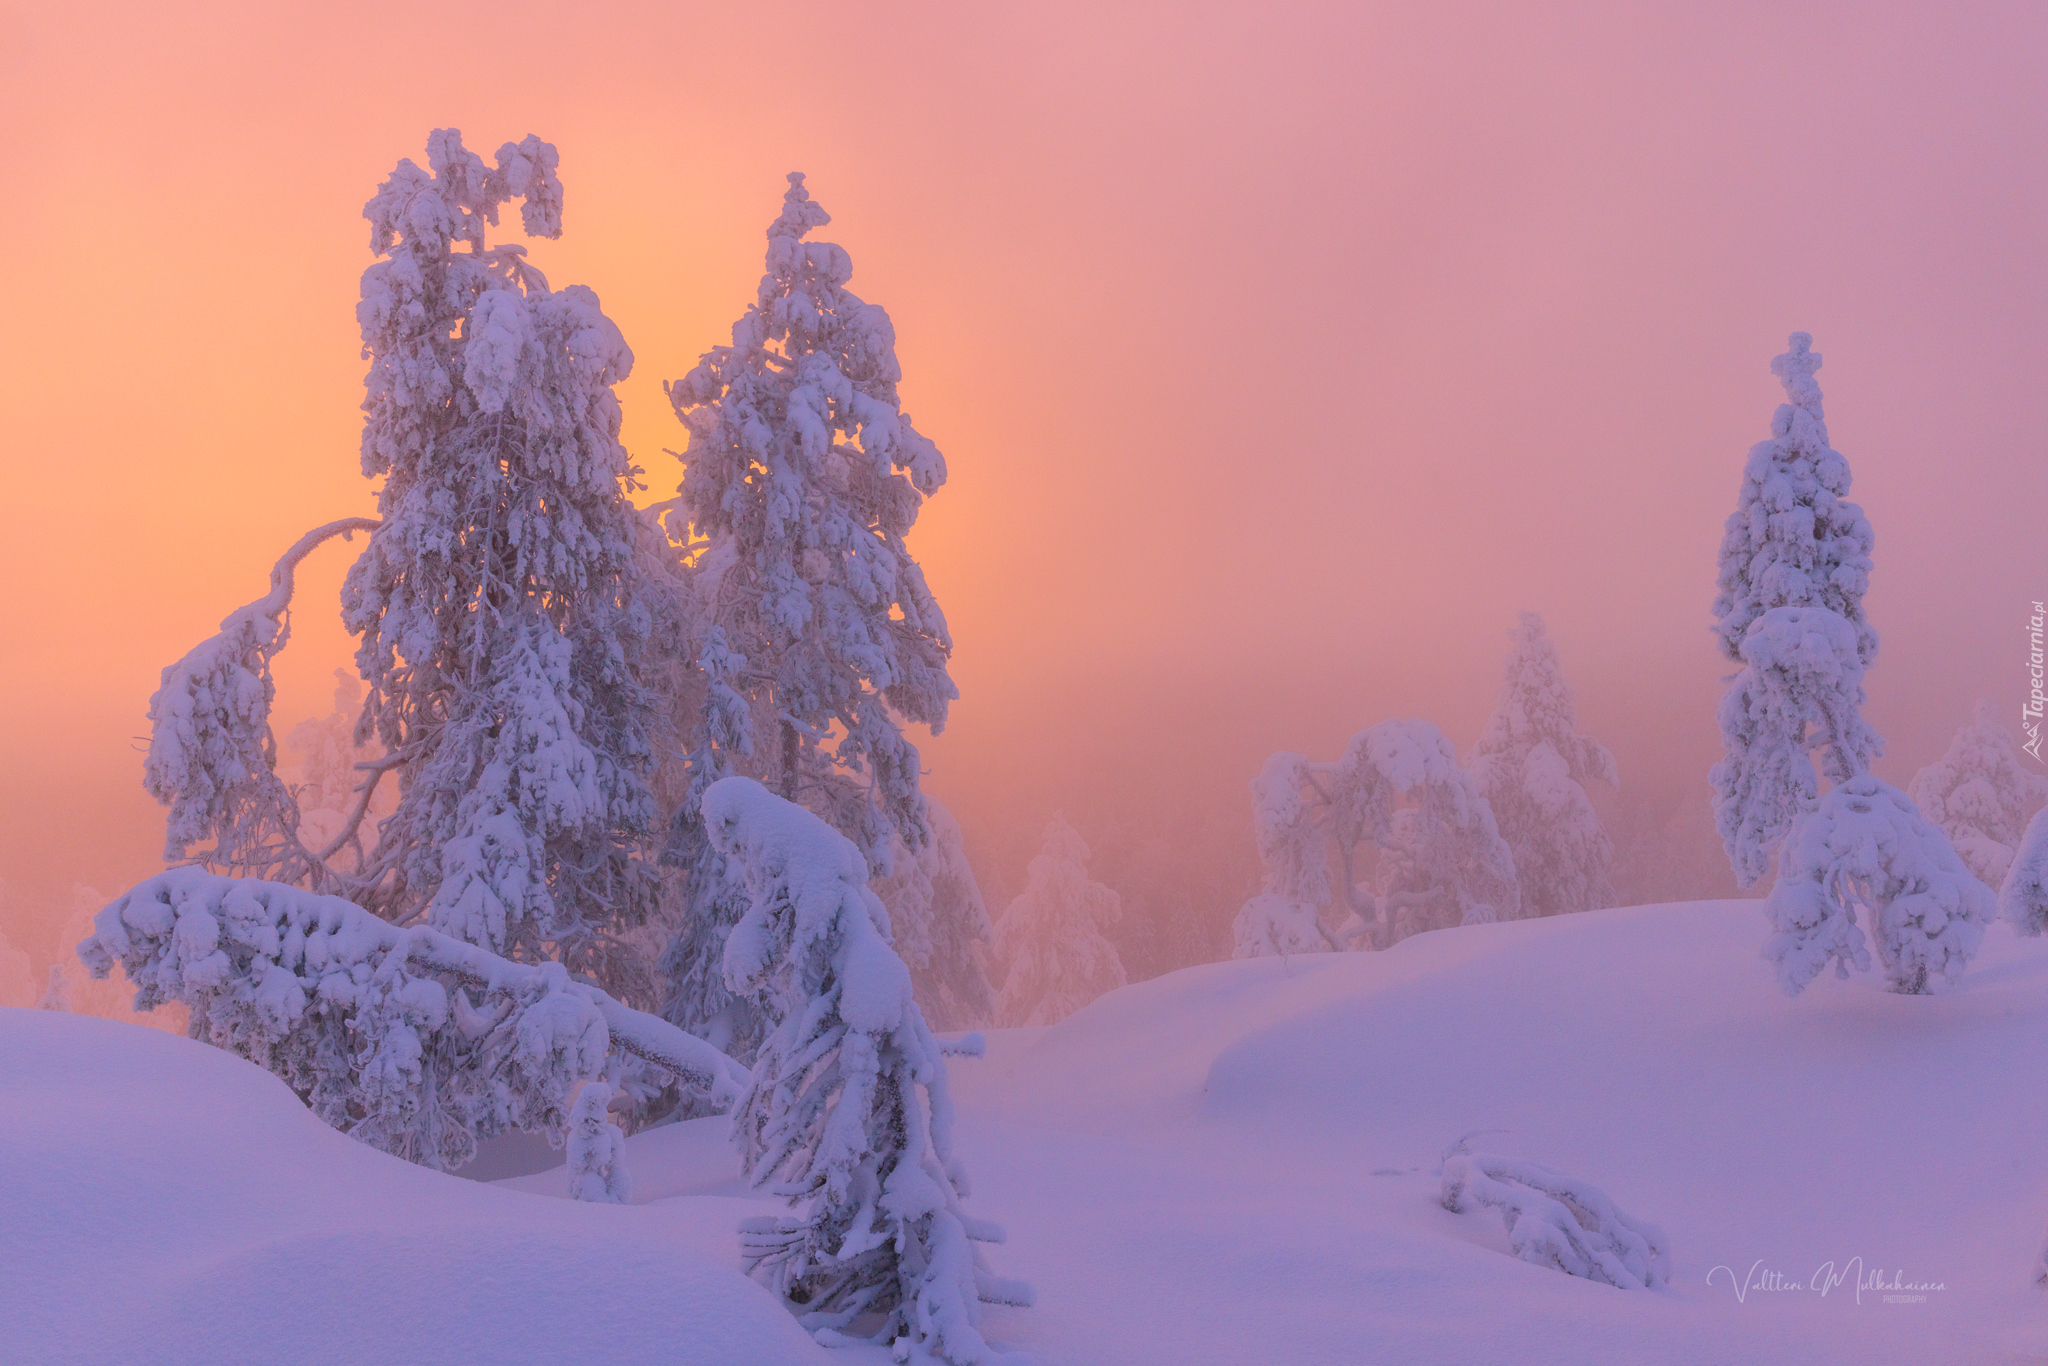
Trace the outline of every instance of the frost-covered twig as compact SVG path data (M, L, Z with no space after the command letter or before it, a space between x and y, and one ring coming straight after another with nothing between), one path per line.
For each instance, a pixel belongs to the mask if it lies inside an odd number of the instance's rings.
M559 963L516 963L428 928L400 929L350 902L278 883L218 876L188 865L148 879L102 909L78 954L96 976L105 976L117 960L136 987L139 1011L176 999L192 1007L193 1033L283 1077L324 1120L380 1148L434 1167L453 1167L468 1159L477 1140L509 1128L561 1133L568 1092L579 1079L596 1076L615 1049L655 1064L729 1108L751 1079L745 1067L660 1018L627 1008L594 985L572 980Z
M1476 1204L1500 1209L1514 1253L1519 1259L1621 1288L1650 1288L1670 1282L1670 1242L1661 1227L1627 1216L1599 1188L1528 1161L1493 1154L1454 1152L1444 1162L1440 1199L1445 1209L1461 1214Z

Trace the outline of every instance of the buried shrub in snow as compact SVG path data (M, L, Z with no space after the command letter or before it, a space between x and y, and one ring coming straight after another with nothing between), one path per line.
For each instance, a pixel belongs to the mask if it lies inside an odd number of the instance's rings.
M1764 948L1787 994L1797 994L1833 960L1839 976L1846 978L1850 964L1866 970L1870 962L1864 931L1856 924L1858 906L1867 908L1878 954L1894 991L1924 994L1934 976L1957 981L1995 913L1994 895L1963 864L1940 829L1923 819L1906 794L1866 773L1831 790L1816 810L1797 821L1779 854L1779 876L1764 906L1776 932Z
M477 1141L508 1129L561 1133L570 1090L621 1052L679 1078L730 1105L747 1081L743 1066L657 1017L629 1009L595 986L571 980L560 963L518 964L425 927L399 929L346 900L257 879L234 879L183 866L150 878L102 909L78 953L97 978L119 961L135 988L138 1011L179 1000L192 1008L192 1035L264 1067L285 1081L322 1120L380 1149L435 1168L455 1168L472 1157Z
M567 1166L570 1173L570 1195L575 1200L620 1204L626 1202L631 1184L624 1163L624 1135L620 1126L609 1121L607 1108L615 1092L606 1082L594 1081L583 1086L570 1111L567 1139Z
M1599 1188L1531 1162L1494 1154L1453 1152L1444 1162L1440 1200L1446 1209L1460 1214L1479 1204L1500 1209L1513 1252L1522 1260L1621 1288L1650 1288L1670 1282L1670 1241L1659 1226L1627 1216Z
M1029 1304L1030 1288L991 1276L971 1243L1001 1241L1001 1229L963 1213L967 1173L952 1152L953 1111L941 1049L914 1001L909 971L891 946L884 907L868 885L868 868L854 844L811 813L744 778L729 777L705 790L701 806L707 838L745 884L748 908L727 939L723 966L729 990L764 1000L774 1026L761 1048L751 1084L734 1115L734 1135L747 1179L802 1208L799 1217L750 1219L741 1226L743 1250L810 1330L827 1343L861 1338L893 1343L899 1359L941 1360L961 1366L995 1359L978 1330L981 1302Z

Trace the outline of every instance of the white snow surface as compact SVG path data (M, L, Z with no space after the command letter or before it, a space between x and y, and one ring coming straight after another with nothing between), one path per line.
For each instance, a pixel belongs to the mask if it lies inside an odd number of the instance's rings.
M1811 1366L2039 1363L2048 1301L2033 1282L2048 1211L2048 943L1994 924L1960 984L1918 998L1885 992L1877 978L1824 979L1787 1000L1757 949L1767 927L1758 901L1717 901L1619 909L1423 932L1383 952L1264 958L1196 967L1113 992L1055 1026L989 1032L986 1057L951 1059L961 1151L978 1177L969 1209L1007 1224L1003 1269L1036 1282L1035 1308L987 1307L984 1334L1053 1366L1288 1366L1799 1362ZM28 1361L821 1361L881 1366L880 1348L824 1353L738 1267L737 1220L781 1205L745 1194L719 1117L627 1138L633 1205L574 1202L562 1167L491 1188L408 1165L331 1132L258 1068L207 1047L107 1020L0 1010L0 1284L8 1288L10 1355ZM1626 1292L1516 1259L1496 1210L1451 1214L1440 1203L1445 1152L1476 1129L1484 1152L1569 1174L1669 1234L1670 1283Z

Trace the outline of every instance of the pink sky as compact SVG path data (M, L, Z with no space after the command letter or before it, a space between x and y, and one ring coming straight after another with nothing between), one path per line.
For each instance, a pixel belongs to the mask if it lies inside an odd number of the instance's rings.
M1780 394L1766 367L1794 328L1815 334L1833 433L1878 536L1870 612L1883 642L1867 712L1892 743L1881 772L1899 782L1936 755L1979 695L2018 717L2027 605L2048 593L2043 507L2045 9L2040 6L862 5L444 6L299 17L276 5L10 7L0 18L0 111L13 134L0 244L13 268L0 344L8 491L0 871L27 902L148 873L161 832L133 748L158 671L262 589L270 562L308 525L372 508L355 456L362 368L352 311L368 238L359 207L393 164L446 124L484 151L533 131L560 147L567 232L534 252L552 281L595 287L637 351L626 436L659 491L674 486L683 436L659 392L725 332L750 296L786 170L802 169L856 263L855 287L896 319L908 406L953 468L911 541L953 623L961 700L946 736L925 746L931 783L1005 859L1062 803L1078 817L1185 802L1230 812L1268 750L1332 755L1350 733L1392 715L1424 715L1465 743L1486 715L1516 609L1546 614L1592 730L1618 751L1625 781L1668 801L1704 785L1721 665L1706 630L1720 527ZM345 644L330 604L352 547L332 546L304 577L279 718L321 713Z

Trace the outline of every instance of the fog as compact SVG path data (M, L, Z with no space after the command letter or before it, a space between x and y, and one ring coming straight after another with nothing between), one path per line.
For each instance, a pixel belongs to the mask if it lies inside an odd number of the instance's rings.
M77 882L112 893L158 866L162 823L141 787L138 740L157 673L263 588L274 558L310 525L374 509L355 457L363 370L352 307L368 253L362 201L438 125L485 149L533 131L560 147L566 234L532 249L552 283L592 285L636 349L625 434L658 498L674 488L683 433L661 395L749 302L786 171L801 169L855 263L853 287L895 319L907 406L952 468L910 540L953 627L959 701L943 736L920 737L931 791L956 809L993 907L1014 891L1049 814L1063 808L1135 912L1123 932L1135 977L1203 953L1256 877L1245 785L1275 748L1332 759L1353 732L1392 716L1432 719L1463 749L1489 711L1517 609L1545 614L1590 731L1621 761L1615 820L1702 822L1723 664L1707 631L1719 530L1781 394L1767 367L1793 329L1814 333L1832 433L1878 536L1868 611L1882 642L1866 713L1890 743L1877 772L1903 785L1987 696L2012 725L2026 688L2025 614L2048 589L2043 513L2044 95L2040 6L1462 6L1097 6L1058 2L1027 7L623 4L572 21L557 6L309 18L254 4L0 16L0 110L15 133L0 244L13 267L0 342L7 496L0 928L44 968ZM348 658L334 594L354 546L330 544L302 574L278 706L279 731L328 709L332 667ZM1701 895L1723 891L1710 860L1663 874Z

